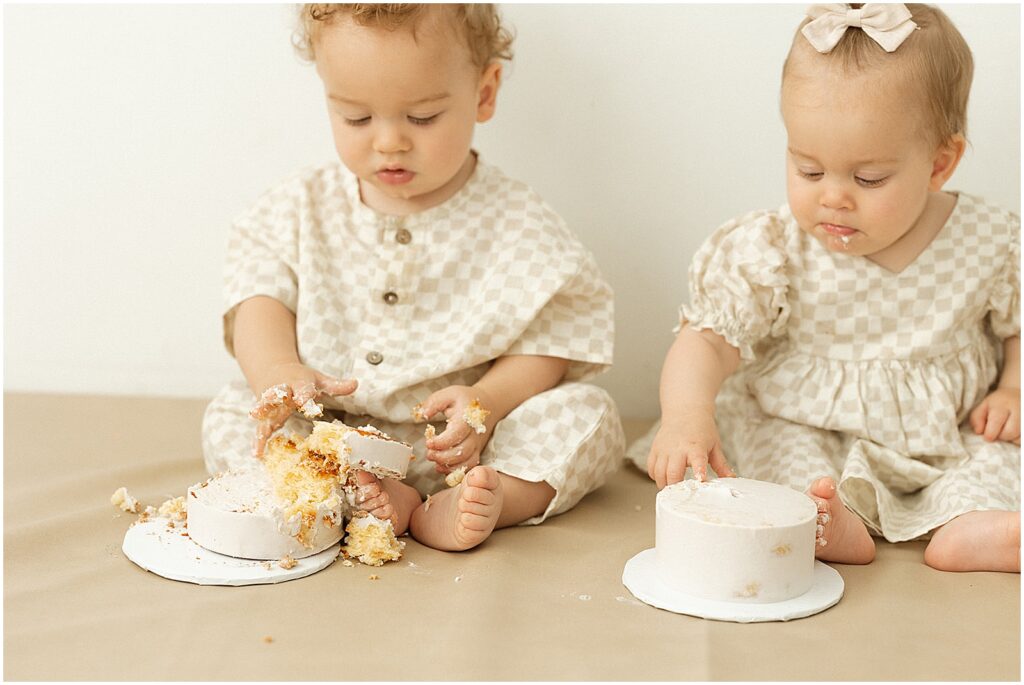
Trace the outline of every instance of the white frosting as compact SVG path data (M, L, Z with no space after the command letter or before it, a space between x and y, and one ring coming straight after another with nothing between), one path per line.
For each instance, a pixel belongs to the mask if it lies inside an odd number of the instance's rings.
M288 554L297 559L315 554L340 541L343 533L342 517L344 504L339 496L318 505L316 519L307 538L310 546L306 547L296 538L301 524L298 514L285 521L282 505L274 494L272 484L264 469L254 468L222 473L190 488L186 497L188 534L198 544L212 551L239 558L277 560Z
M814 573L814 550L817 510L812 500L804 494L777 484L740 478L726 478L701 483L689 479L664 488L656 498L656 566L659 579L672 589L697 597L722 601L760 603L784 601L802 595L812 586Z
M345 433L344 439L350 450L348 458L352 467L371 472L380 477L405 478L412 455L411 445L391 439L373 426L366 425Z

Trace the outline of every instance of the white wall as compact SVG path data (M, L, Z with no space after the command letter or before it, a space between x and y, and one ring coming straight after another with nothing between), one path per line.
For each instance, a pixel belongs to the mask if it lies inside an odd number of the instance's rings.
M333 158L333 151L315 72L291 54L292 7L279 5L51 6L8 5L4 10L4 381L6 390L205 396L238 371L221 346L221 268L227 225L268 185L299 168ZM718 223L749 209L774 207L784 201L783 163L784 133L777 111L778 74L802 5L547 5L509 5L504 14L517 31L516 56L500 97L498 116L478 131L477 145L490 160L531 184L560 211L594 252L617 293L616 367L599 381L614 394L626 416L657 415L657 376L686 287L685 269L698 244ZM946 8L974 50L977 66L970 113L971 147L952 185L1020 211L1020 9L1014 5L959 5Z

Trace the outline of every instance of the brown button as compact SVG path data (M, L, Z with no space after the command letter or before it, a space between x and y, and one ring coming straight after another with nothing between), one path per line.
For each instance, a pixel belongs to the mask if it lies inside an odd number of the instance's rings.
M376 351L370 351L366 356L367 362L373 365L379 365L383 360L383 356L380 352Z
M400 244L406 245L410 243L412 239L412 236L409 230L403 228L397 231L396 236L396 241Z
M393 291L389 291L383 294L383 298L384 302L390 305L397 303L399 298L397 294Z

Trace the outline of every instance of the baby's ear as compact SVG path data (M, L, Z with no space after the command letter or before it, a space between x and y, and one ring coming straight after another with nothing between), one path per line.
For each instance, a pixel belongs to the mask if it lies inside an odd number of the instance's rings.
M933 158L933 167L928 189L934 192L940 191L944 185L953 174L964 154L966 145L966 141L963 135L955 133L952 137L938 147Z
M477 123L484 123L493 117L496 107L496 97L501 84L502 66L498 60L489 64L482 73L479 81L478 92Z

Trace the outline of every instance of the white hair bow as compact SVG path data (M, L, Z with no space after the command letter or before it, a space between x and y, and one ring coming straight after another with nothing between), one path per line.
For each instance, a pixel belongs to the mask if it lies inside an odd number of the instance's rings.
M856 27L861 29L887 52L894 52L917 27L916 23L911 20L912 14L904 4L868 3L862 5L860 9L852 9L846 4L833 3L811 5L806 14L813 19L802 28L802 34L819 53L828 53L839 43L847 28Z

